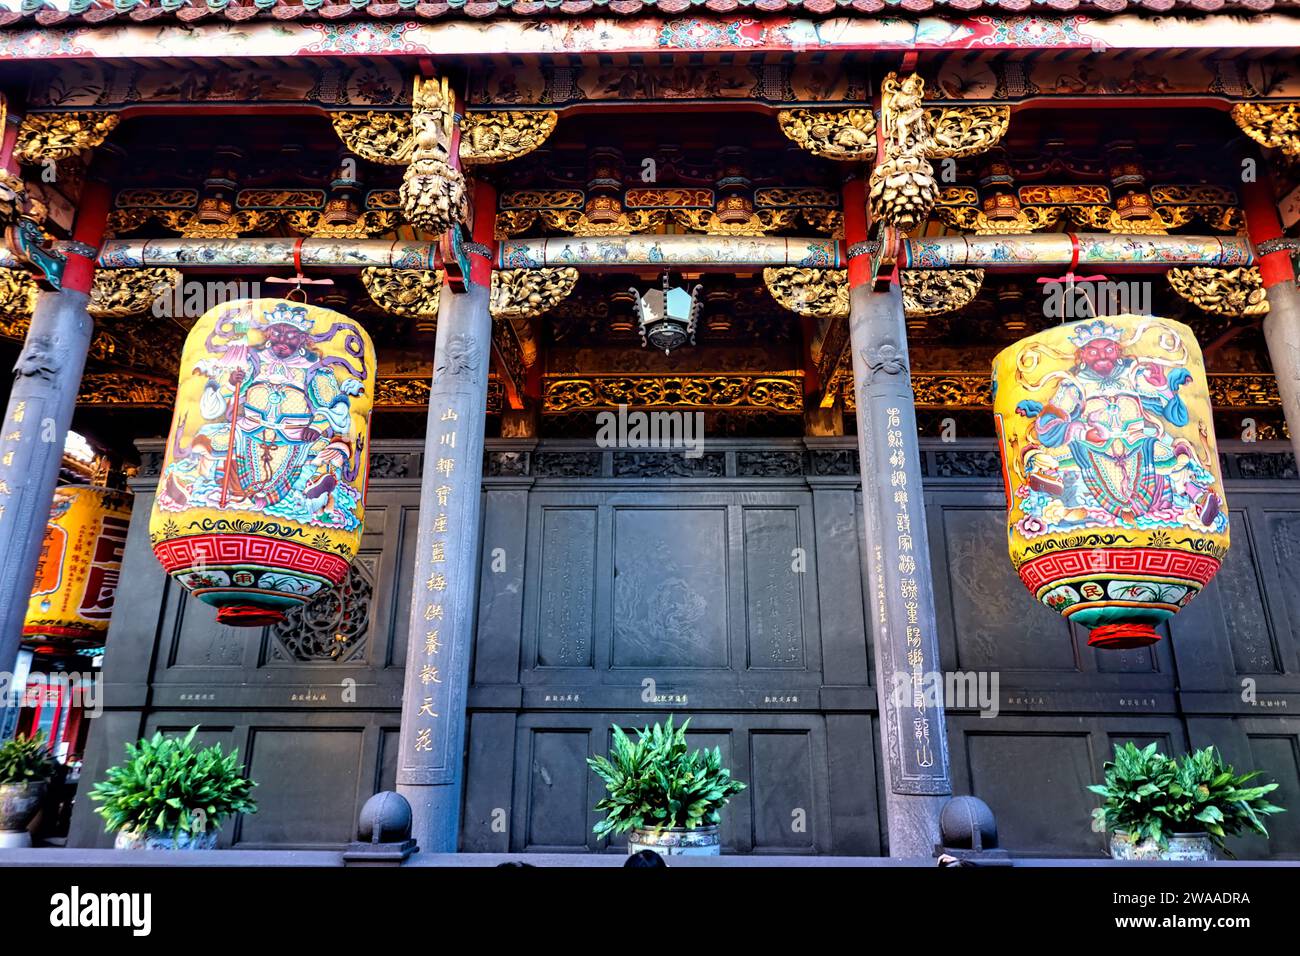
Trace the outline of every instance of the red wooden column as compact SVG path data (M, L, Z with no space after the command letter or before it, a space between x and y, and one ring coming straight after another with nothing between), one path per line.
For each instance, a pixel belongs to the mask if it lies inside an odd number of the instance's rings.
M1274 241L1284 237L1271 180L1264 162L1260 161L1258 167L1260 174L1255 181L1241 184L1241 198L1249 237L1256 248L1261 276L1269 305L1263 326L1270 359L1274 372L1293 449L1300 462L1300 293L1297 289L1295 272L1288 250L1277 246Z
M872 283L864 180L854 177L843 188L843 203L850 289L850 346L852 354L866 545L867 586L873 630L889 851L891 857L931 857L939 840L938 814L951 795L940 663L921 476L922 472L901 290L896 275L882 292Z

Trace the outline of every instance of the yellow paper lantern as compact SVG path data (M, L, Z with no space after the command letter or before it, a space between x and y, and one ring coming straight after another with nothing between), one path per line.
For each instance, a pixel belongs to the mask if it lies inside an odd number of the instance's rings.
M282 299L232 301L208 311L191 329L183 350L176 408L150 521L151 544L164 568L200 599L217 607L219 622L257 627L283 619L283 612L342 582L361 542L368 463L368 429L375 382L375 355L370 339L360 324L329 310Z
M1215 575L1229 547L1228 512L1218 460L1204 363L1192 330L1179 322L1150 316L1122 315L1060 325L1018 342L996 356L993 371L994 409L1008 503L1008 532L1011 560L1029 590L1044 604L1091 630L1090 645L1112 648L1141 646L1159 640L1154 627L1184 607Z
M47 638L101 644L108 628L130 519L131 497L127 492L89 486L64 486L56 488L37 566L36 576L23 629L24 638Z

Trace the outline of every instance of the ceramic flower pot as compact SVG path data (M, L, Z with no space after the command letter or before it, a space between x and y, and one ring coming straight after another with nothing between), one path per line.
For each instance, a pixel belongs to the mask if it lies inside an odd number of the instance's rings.
M212 829L196 835L185 832L174 834L169 832L147 831L142 832L123 829L117 832L114 845L116 849L125 850L210 850L216 848L219 830Z
M1209 835L1204 833L1170 834L1167 838L1167 847L1162 849L1156 841L1148 839L1136 842L1126 833L1117 833L1112 836L1110 850L1112 858L1118 860L1153 860L1197 862L1212 861L1218 858L1217 851Z
M0 783L0 846L30 846L30 837L26 830L42 805L47 789L47 782Z
M718 825L690 829L678 828L631 830L628 837L628 854L633 855L643 850L651 850L661 855L718 856L721 849Z

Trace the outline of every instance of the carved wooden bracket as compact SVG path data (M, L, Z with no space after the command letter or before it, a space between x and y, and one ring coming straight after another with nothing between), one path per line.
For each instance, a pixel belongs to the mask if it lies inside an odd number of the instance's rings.
M784 135L801 148L817 156L838 161L874 161L876 154L875 119L869 108L832 110L801 108L779 111L778 122Z
M847 270L790 267L764 269L763 276L767 289L777 303L794 313L806 316L843 319L849 316L849 287Z
M494 111L468 114L461 121L461 140L459 154L461 161L468 165L491 164L506 162L528 154L543 144L553 131L558 121L558 113L551 111Z
M495 111L469 114L460 121L461 140L458 154L461 162L467 165L494 164L516 159L540 147L550 135L558 121L558 113L551 111ZM411 116L403 113L380 111L334 111L330 115L335 131L349 150L370 161L388 165L404 165L409 162L413 149L413 126Z
M868 196L872 219L876 222L906 230L914 228L927 221L938 196L938 189L933 170L927 158L934 146L928 111L923 106L924 80L914 73L902 79L892 72L882 82L881 128L883 133L884 155L870 175Z
M1233 119L1247 136L1266 147L1279 149L1288 156L1300 156L1300 102L1283 102L1279 103L1244 103L1235 105L1231 110Z
M181 278L181 273L177 270L162 268L138 268L134 269L100 269L95 272L87 310L95 318L125 317L140 314L150 310L157 299L169 293Z
M495 270L492 275L490 305L493 318L513 321L538 317L554 307L571 293L579 277L578 269L571 267L537 269ZM532 365L535 356L528 359L526 364Z
M901 272L901 283L905 315L909 317L921 317L937 315L958 310L971 302L980 291L985 274L983 269L911 270Z
M427 232L439 234L469 220L468 192L464 176L450 159L455 125L454 98L447 79L436 80L416 77L412 103L412 130L410 158L399 193L403 215L412 225Z
M1257 267L1243 267L1231 269L1209 267L1171 268L1166 274L1170 286L1182 297L1205 312L1232 317L1260 316L1268 313L1269 306L1262 283L1260 271Z
M101 144L120 122L120 118L116 113L99 111L35 113L27 114L19 128L14 154L21 162L35 164L66 159Z
M417 332L431 332L435 328L444 276L442 270L424 271L369 267L361 271L362 282L373 302L389 314L415 320Z
M1008 129L1010 118L1010 106L935 106L926 110L927 121L931 134L931 143L927 155L931 158L964 158L985 152L1000 142Z

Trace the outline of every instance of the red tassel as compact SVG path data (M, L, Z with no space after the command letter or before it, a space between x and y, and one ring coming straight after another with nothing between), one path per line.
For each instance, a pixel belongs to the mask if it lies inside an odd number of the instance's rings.
M283 613L277 610L245 605L230 605L221 607L217 610L216 619L221 624L237 627L261 627L271 625L284 620Z
M1090 646L1106 649L1127 649L1148 646L1159 641L1160 637L1151 623L1120 623L1100 626L1092 630L1088 642Z

